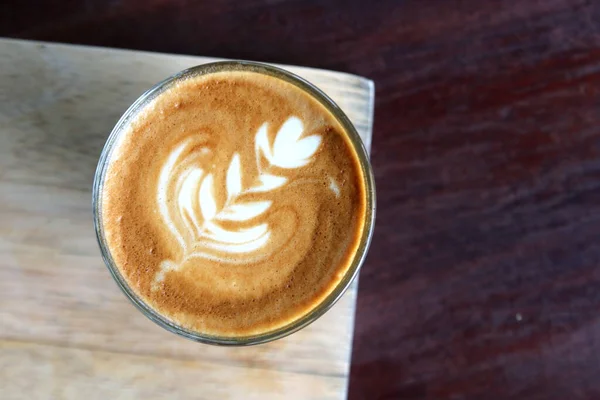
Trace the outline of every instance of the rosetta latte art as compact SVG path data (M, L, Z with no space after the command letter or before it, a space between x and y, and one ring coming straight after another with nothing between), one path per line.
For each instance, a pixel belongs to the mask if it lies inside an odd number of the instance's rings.
M108 257L127 293L151 310L153 319L165 320L171 328L181 327L188 333L207 338L251 338L291 326L337 296L332 294L346 285L362 258L371 218L370 188L351 127L318 96L293 82L236 64L235 70L222 70L216 67L176 80L145 102L120 123L105 152L106 162L101 170L97 228L104 237Z
M170 232L180 245L182 257L177 260L164 260L154 278L154 290L163 281L167 272L179 270L191 258L204 258L221 262L239 264L255 261L259 250L268 243L271 235L268 223L258 222L248 227L232 229L236 222L260 221L260 217L273 205L271 200L245 201L243 195L251 193L267 193L289 183L290 178L274 174L271 167L279 167L278 171L303 167L311 162L322 141L319 135L302 136L304 129L302 122L296 117L290 117L284 122L271 145L268 136L266 123L259 128L255 136L255 150L257 174L252 185L244 188L242 184L242 168L239 153L233 154L226 172L226 202L219 207L216 200L214 176L206 166L201 165L203 158L211 151L189 137L176 147L161 168L157 193L158 209ZM267 161L267 166L262 166L261 157Z

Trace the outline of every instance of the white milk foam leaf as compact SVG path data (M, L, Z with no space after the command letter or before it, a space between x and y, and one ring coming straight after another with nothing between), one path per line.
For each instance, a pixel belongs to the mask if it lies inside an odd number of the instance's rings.
M153 289L157 289L167 272L180 269L183 264L193 258L202 258L235 264L248 263L254 254L269 242L271 235L268 223L260 218L273 205L273 201L268 199L269 192L284 187L289 181L288 177L276 175L269 171L271 166L287 169L299 168L311 162L322 141L321 136L313 135L303 138L304 127L300 119L292 116L285 121L278 131L271 146L268 135L268 124L263 124L255 134L255 152L258 175L251 180L255 184L243 189L243 170L239 153L234 153L229 161L225 181L225 204L219 206L216 197L214 175L207 167L199 164L198 152L204 155L206 149L195 147L193 138L188 138L175 148L161 169L156 199L162 218L175 238L181 246L182 256L180 260L164 260L155 277ZM268 198L258 201L244 201L243 196L249 193L262 193ZM232 228L232 222L245 222L244 227ZM261 165L261 154L269 164L265 167ZM246 226L253 221L257 221L254 226ZM176 200L175 204L169 202L170 198ZM227 222L227 227L222 226L221 222ZM197 152L185 152L194 148Z

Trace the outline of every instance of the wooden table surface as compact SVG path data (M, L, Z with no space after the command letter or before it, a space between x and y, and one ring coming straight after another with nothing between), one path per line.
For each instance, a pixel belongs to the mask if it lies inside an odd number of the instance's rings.
M349 398L358 399L600 399L600 1L594 0L385 0L372 1L226 0L195 3L181 0L77 1L40 1L36 8L30 2L7 0L0 14L0 35L45 40L257 60L318 67L355 73L375 79L377 89L372 157L378 189L378 211L374 242L361 274Z
M161 79L192 66L217 60L209 58L0 38L0 245L0 400L45 399L79 400L89 386L95 391L86 395L86 400L125 398L164 399L267 399L345 399L348 385L357 289L357 281L323 317L291 336L260 346L233 348L202 345L173 334L152 323L128 301L105 269L92 225L91 186L101 147L121 113L142 93ZM335 101L352 121L368 151L371 142L373 82L350 74L298 67L282 66L317 85Z

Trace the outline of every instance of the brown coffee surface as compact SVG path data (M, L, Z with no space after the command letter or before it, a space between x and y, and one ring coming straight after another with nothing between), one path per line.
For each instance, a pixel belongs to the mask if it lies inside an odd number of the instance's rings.
M130 288L155 311L177 324L202 334L235 337L258 334L284 326L314 309L336 286L345 275L354 258L363 230L366 208L364 179L356 153L341 125L316 99L296 86L278 78L251 71L228 71L192 77L178 82L150 102L122 131L109 157L102 193L101 221L112 258Z

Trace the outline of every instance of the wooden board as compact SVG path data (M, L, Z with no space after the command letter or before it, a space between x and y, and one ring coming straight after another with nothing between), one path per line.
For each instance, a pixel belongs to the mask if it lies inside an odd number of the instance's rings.
M2 399L42 398L65 399L108 399L138 397L148 399L166 397L204 399L223 398L299 398L339 399L346 397L356 296L356 283L324 317L305 329L287 338L265 345L247 348L222 348L198 344L169 333L148 320L130 304L109 275L100 256L92 224L91 188L95 167L104 142L121 113L144 91L155 83L177 71L215 59L21 41L0 39L0 224L0 390ZM373 82L347 74L305 68L284 66L290 70L316 84L335 100L355 124L368 149L370 145L373 107Z

